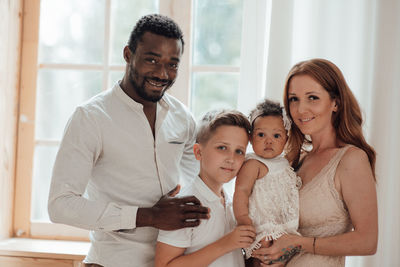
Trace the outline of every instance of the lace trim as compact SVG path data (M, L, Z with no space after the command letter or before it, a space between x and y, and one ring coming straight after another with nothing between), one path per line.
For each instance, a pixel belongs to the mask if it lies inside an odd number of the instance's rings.
M266 233L265 231L258 234L255 240L251 246L247 248L245 248L246 259L250 258L252 256L252 252L258 249L262 246L260 242L265 238L265 239L269 241L278 239L280 237L284 234L287 234L287 232L283 230L282 231L271 233Z
M249 198L249 215L258 233L267 228L262 228L263 225L270 223L272 227L266 229L275 229L275 225L283 225L299 217L299 202L298 204L299 197L298 192L299 180L296 174L287 167L286 174L285 172L279 175L267 175L267 176L257 180L253 188L252 194Z
M257 234L255 240L250 247L244 249L246 254L247 259L251 257L253 251L258 249L261 247L261 243L260 243L264 238L268 241L276 240L280 237L285 234L292 233L298 234L299 233L295 230L298 228L298 220L293 220L286 223L287 224L275 225L270 224L272 223L267 223L263 225L260 226L261 232ZM268 231L262 229L274 229Z
M249 248L245 249L246 257L251 257L253 251L261 247L260 241L264 239L269 240L273 240L278 238L284 234L290 232L297 232L299 220L299 192L298 188L301 184L301 180L296 174L285 158L276 158L272 160L268 160L262 159L255 155L248 156L254 158L267 166L270 170L266 176L256 180L252 193L249 198L249 214L257 233L256 239Z

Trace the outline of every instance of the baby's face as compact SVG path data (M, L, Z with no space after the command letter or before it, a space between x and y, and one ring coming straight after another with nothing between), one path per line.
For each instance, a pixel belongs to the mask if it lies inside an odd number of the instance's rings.
M283 150L287 140L287 133L284 127L282 117L278 116L266 116L262 117L258 117L254 122L254 127L251 139L251 143L253 147L254 152L259 156L265 158L273 158L280 155Z

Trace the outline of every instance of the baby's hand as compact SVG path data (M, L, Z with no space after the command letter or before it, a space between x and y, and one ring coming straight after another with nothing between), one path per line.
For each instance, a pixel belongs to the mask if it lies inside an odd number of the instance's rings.
M243 216L239 216L237 219L237 224L240 225L253 225L252 221L248 215L241 215Z
M224 239L226 245L232 247L232 249L243 248L249 247L253 242L255 237L256 237L255 229L253 226L249 225L240 225L242 226L237 226L234 230L225 236Z

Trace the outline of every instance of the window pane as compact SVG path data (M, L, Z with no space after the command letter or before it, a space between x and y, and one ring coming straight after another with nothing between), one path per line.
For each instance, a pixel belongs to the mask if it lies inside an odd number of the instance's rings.
M47 203L49 192L49 188L51 179L52 167L54 163L56 154L58 150L58 146L42 146L38 145L35 147L34 160L33 174L32 191L32 208L31 219L37 221L49 221L47 209Z
M154 13L158 13L158 4L159 0L134 0L136 1L128 0L112 0L111 17L111 64L125 64L125 61L123 59L123 50L124 46L128 43L130 32L132 31L133 27L139 18L145 15Z
M40 21L39 54L39 63L103 63L104 26L105 0L41 0Z
M123 71L112 71L111 73L110 71L109 78L109 83L108 88L109 88L115 85L118 81L122 80L125 72Z
M194 7L194 44L193 61L195 65L226 65L239 66L240 62L241 33L242 25L242 0L196 0Z
M75 107L101 91L102 73L98 71L66 70L40 70L38 74L37 99L36 108L36 124L35 131L36 139L42 140L51 139L60 140L67 122Z
M228 109L232 109L236 108L238 87L239 83L239 74L229 73L193 73L193 80L191 98L191 109L194 115L198 119L206 112L213 109L220 109L224 108Z

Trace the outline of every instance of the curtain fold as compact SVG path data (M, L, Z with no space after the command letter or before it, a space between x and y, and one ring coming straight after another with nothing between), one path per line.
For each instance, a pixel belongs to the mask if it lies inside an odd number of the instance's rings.
M376 168L378 184L379 231L379 241L377 254L366 259L363 261L365 267L380 266L400 266L400 254L398 248L400 241L400 208L397 207L400 202L400 161L398 153L400 150L400 143L399 139L400 131L400 106L398 102L400 97L400 1L393 1L383 0L377 2L377 23L375 43L374 73L372 83L373 94L371 104L371 111L368 115L371 117L369 139L377 152L377 163Z

